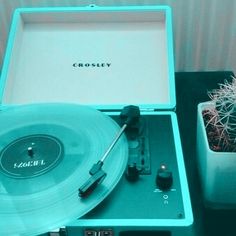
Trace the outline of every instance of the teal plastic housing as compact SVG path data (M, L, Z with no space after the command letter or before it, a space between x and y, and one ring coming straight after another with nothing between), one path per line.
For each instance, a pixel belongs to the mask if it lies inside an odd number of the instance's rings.
M184 212L185 216L182 218L164 219L134 219L130 218L122 219L87 219L86 217L72 222L67 225L68 229L69 235L82 234L85 229L95 229L99 230L104 229L112 229L115 234L113 235L119 235L120 231L139 230L151 230L158 232L162 230L170 232L172 236L188 235L192 235L192 229L193 217L192 210L189 193L188 185L185 168L182 150L178 126L177 118L175 113L170 111L163 111L161 112L143 112L142 115L164 116L165 115L170 116L173 128L173 134L175 142L175 150L177 157L178 168L183 202ZM109 112L105 114L112 115L119 115L119 113ZM155 202L147 202L147 204L155 204ZM116 215L114 212L114 218Z
M173 123L173 130L185 213L185 217L181 219L98 219L94 220L84 219L73 221L66 226L72 230L78 228L83 229L89 227L112 227L118 230L123 228L130 229L136 228L154 230L171 230L174 235L187 235L185 229L193 224L193 218L187 181L176 115L171 110L175 109L176 103L174 69L172 18L171 8L167 6L141 6L107 7L88 6L87 7L53 8L22 8L15 11L13 18L3 65L0 83L0 98L2 107L28 103L63 102L85 104L107 112L111 115L116 114L115 110L120 110L123 106L132 104L140 106L141 114L160 115L169 115ZM80 33L89 34L95 32L93 40L87 41L97 48L98 52L105 48L104 60L97 56L95 51L90 52L90 57L86 58L86 52L82 52L83 61L74 51L77 45L81 51L80 41L63 38L61 42L57 35L64 35L67 31L69 36L76 31L76 25L81 29L76 39L82 38L82 43L86 43L86 37ZM103 74L106 78L101 85L92 82L90 87L84 86L83 75L87 79L103 79ZM85 92L93 99L83 101L76 95ZM46 49L47 35L53 39L57 39L55 43L50 43L49 54ZM48 58L59 58L64 55L65 60L50 64ZM108 44L94 40L103 38L108 35L105 41L114 40ZM66 47L73 56L69 59ZM82 78L82 82L77 82L76 78ZM124 61L129 64L127 68L122 62ZM85 63L81 68L77 68L79 64ZM64 34L59 34L61 26ZM132 63L128 61L129 55L132 59ZM56 44L55 51L50 50ZM77 69L89 69L82 72ZM67 42L74 42L73 47ZM92 87L98 88L99 94ZM128 49L129 44L134 51ZM84 27L89 26L89 31ZM116 83L119 78L121 83ZM95 54L95 60L91 59ZM51 36L50 32L56 33ZM111 53L114 48L115 54ZM42 37L37 40L37 36ZM99 63L100 68L96 68ZM106 79L111 78L110 82ZM59 52L62 47L63 51ZM85 47L89 49L89 45Z

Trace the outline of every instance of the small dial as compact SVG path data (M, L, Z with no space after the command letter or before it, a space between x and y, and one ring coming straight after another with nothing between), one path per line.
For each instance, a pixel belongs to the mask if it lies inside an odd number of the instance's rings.
M173 175L171 171L167 169L165 165L160 165L162 166L158 169L156 179L156 183L157 187L162 190L166 190L170 189L173 183Z

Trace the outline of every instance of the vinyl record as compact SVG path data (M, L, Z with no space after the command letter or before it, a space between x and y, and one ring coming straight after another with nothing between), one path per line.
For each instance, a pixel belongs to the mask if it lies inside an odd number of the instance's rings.
M121 177L127 164L128 152L126 139L123 135L104 163L103 168L107 175L103 182L86 198L78 198L78 189L89 177L89 170L102 156L119 130L119 126L109 117L94 109L83 106L71 104L39 104L12 107L0 112L0 211L0 235L35 235L50 231L82 216L99 204L113 189Z

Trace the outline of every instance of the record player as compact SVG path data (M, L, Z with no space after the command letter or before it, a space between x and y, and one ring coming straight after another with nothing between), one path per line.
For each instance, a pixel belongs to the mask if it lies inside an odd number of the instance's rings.
M92 5L85 7L61 8L27 8L17 9L14 14L0 81L1 113L0 120L1 132L0 173L1 177L0 194L1 198L0 215L4 220L0 224L0 233L7 235L34 235L45 234L58 235L111 236L148 235L169 236L190 235L193 219L189 194L176 115L174 111L176 106L175 93L171 9L165 6L100 7ZM59 228L58 233L51 230Z

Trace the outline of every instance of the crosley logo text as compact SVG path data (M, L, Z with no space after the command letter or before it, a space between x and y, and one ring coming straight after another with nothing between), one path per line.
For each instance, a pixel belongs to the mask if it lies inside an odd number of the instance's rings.
M111 66L111 63L83 63L77 62L79 63L73 63L72 67L73 65L73 67L86 68L90 68L88 67L93 68L91 67L96 68L94 67L101 68L107 68Z

